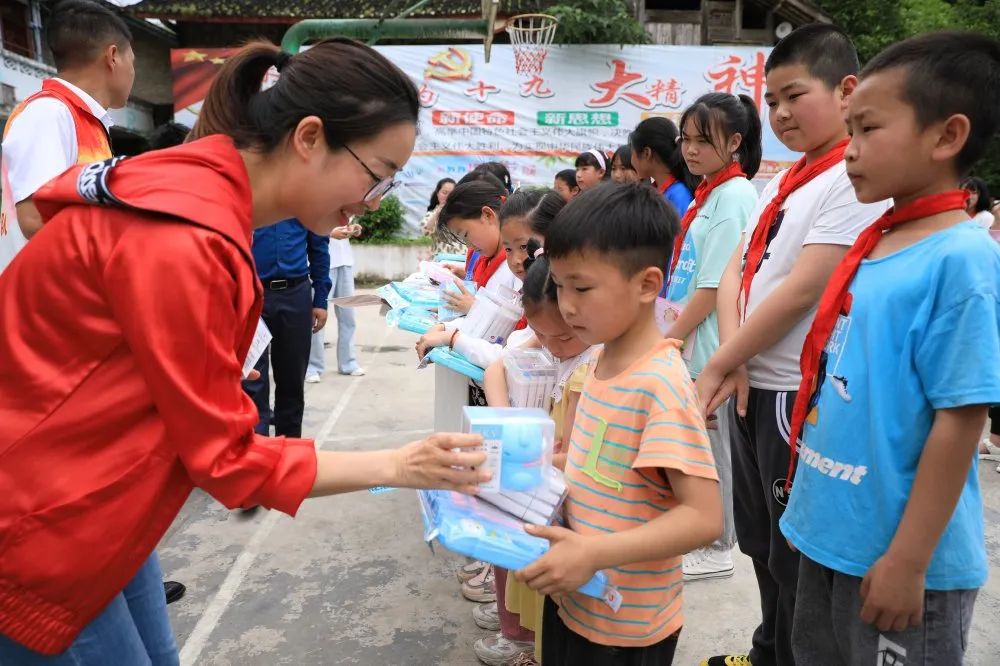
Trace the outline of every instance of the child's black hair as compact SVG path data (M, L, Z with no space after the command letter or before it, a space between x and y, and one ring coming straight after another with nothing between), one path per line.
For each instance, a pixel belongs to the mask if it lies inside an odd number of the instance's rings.
M797 28L776 44L765 62L765 74L778 67L796 65L803 65L812 77L822 81L828 88L833 89L840 85L845 77L858 74L860 67L857 51L849 36L840 28L829 24L813 23Z
M558 172L555 177L555 180L560 180L567 184L571 190L578 187L576 176L575 169L565 169Z
M455 181L451 178L446 177L438 181L430 198L430 201L427 210L430 212L436 209L439 204L438 199L438 195L443 186L449 183L455 184Z
M543 196L529 217L529 223L534 234L543 238L545 238L551 225L560 212L566 206L566 200L557 192L553 190L549 190Z
M600 169L604 171L603 179L609 179L611 170L606 153L598 149L593 149L582 153L575 159L575 167L577 168L590 166L596 169ZM598 156L593 153L598 152L603 158L603 164Z
M965 115L971 124L968 139L955 160L957 174L964 175L981 158L1000 124L1000 108L995 99L996 91L1000 90L1000 41L977 33L945 31L925 34L894 44L875 56L862 70L862 79L891 69L900 69L903 75L902 97L914 110L918 122L923 128L957 114Z
M499 162L494 161L480 164L474 168L474 171L484 171L496 177L503 185L507 190L511 194L514 190L512 179L509 171L506 166Z
M635 153L640 153L648 147L669 170L675 179L683 183L692 193L696 189L699 179L690 173L684 160L678 144L679 132L677 126L668 118L656 116L641 121L629 136L629 146Z
M961 188L968 191L977 193L977 202L975 206L975 213L991 210L992 199L986 182L980 178L971 176L964 179L961 184Z
M514 218L527 218L530 220L532 213L548 190L540 188L520 188L509 197L499 212L499 216L501 227L508 220Z
M487 206L498 213L506 200L508 192L500 181L488 173L480 172L476 178L470 178L471 172L459 182L449 195L438 216L438 225L440 229L447 229L448 222L454 219L479 218L483 208Z
M549 279L549 259L543 254L535 255L540 246L536 243L533 249L529 242L528 252L530 256L524 261L525 275L522 284L522 303L527 310L534 310L545 304L558 304L556 285Z
M721 136L724 143L739 132L742 139L736 155L748 179L752 179L759 169L762 157L762 129L759 112L753 99L746 95L735 95L719 92L713 92L700 96L683 114L679 125L682 131L690 118L693 122L697 133L707 139L722 158L728 161L730 156L722 153L724 146L718 145L717 140Z
M624 169L634 170L631 159L631 147L626 144L618 147L614 153L610 163L613 167L615 160L620 161Z
M545 253L551 259L562 258L575 253L590 252L607 256L618 265L626 276L630 277L647 268L655 267L663 271L672 255L674 241L679 229L678 213L664 199L657 190L642 182L628 184L605 183L581 193L560 212L546 234Z
M168 122L156 128L150 135L147 141L148 146L150 150L158 150L173 147L184 143L191 130L191 128L183 124L174 122Z

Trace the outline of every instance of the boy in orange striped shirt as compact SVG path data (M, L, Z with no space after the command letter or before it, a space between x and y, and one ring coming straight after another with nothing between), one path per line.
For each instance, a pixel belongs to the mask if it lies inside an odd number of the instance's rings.
M654 307L678 227L677 215L647 183L627 185L605 184L581 194L560 213L545 239L562 315L584 342L605 345L592 367L581 397L568 453L566 521L568 527L529 528L532 533L552 541L549 552L516 576L548 596L543 621L543 663L547 665L671 664L683 618L681 611L681 555L716 540L722 529L721 497L706 428L677 340L663 340L654 319ZM574 592L598 570L605 570L623 598L617 613L602 601Z

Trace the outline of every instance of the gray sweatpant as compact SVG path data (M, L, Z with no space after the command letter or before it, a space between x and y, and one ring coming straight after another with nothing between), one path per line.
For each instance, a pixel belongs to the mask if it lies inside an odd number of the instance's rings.
M792 647L796 663L811 666L958 666L963 663L978 590L926 591L924 597L924 616L921 624L901 632L881 632L873 625L864 623L860 617L862 603L859 591L862 579L837 572L816 563L803 555L800 559L798 582L792 633Z
M720 538L713 543L712 548L727 550L733 549L737 541L733 513L733 470L730 441L732 424L732 410L728 402L717 409L717 429L708 431L710 443L716 466L723 502L724 528Z

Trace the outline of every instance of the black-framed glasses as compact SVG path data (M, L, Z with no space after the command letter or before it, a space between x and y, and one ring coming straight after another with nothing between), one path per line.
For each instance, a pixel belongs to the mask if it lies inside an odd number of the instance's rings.
M373 171L368 166L349 146L343 145L344 149L362 166L375 183L366 194L363 201L369 202L387 195L398 183L394 180L395 174L384 178L380 177Z

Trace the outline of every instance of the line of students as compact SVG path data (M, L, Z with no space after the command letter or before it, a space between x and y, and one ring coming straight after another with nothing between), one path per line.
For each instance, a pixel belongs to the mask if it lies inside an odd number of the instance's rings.
M965 212L967 194L957 188L1000 125L1000 111L982 92L1000 83L1000 44L979 35L936 33L895 44L861 70L854 46L841 30L824 24L799 28L777 45L766 62L768 118L778 140L804 157L765 186L759 198L749 182L760 163L761 126L752 100L723 94L706 95L685 112L671 142L661 119L646 119L630 137L631 163L639 179L653 179L657 187L601 183L608 161L597 151L581 154L575 180L582 192L561 210L545 233L546 276L567 331L587 345L604 345L592 358L567 443L567 528L527 528L553 542L548 554L513 577L546 597L539 655L546 664L670 663L682 623L681 569L721 570L711 558L733 544L727 506L740 549L753 560L763 614L748 653L708 657L704 666L867 663L888 657L909 662L961 663L976 594L987 576L982 510L974 461L988 406L1000 401L1000 250ZM573 591L597 569L606 569L626 600L618 613ZM667 203L680 184L690 189L682 221ZM667 306L666 333L658 327L658 302ZM732 464L732 501L728 496L728 459ZM703 414L718 426L710 435Z

